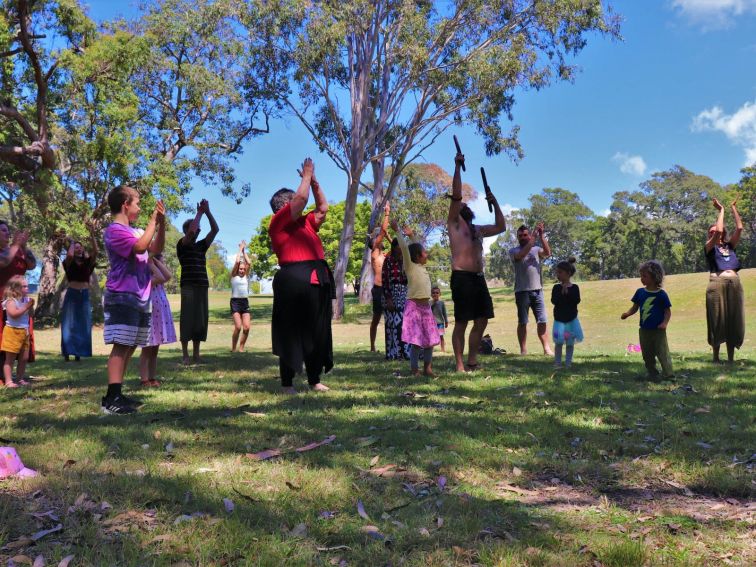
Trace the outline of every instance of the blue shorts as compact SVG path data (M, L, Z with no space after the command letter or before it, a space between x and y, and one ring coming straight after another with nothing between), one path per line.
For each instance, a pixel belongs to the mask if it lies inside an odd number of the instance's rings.
M518 324L523 325L527 324L529 320L529 310L531 308L536 319L537 323L547 323L547 314L544 300L543 289L538 290L516 292L515 297L518 314Z

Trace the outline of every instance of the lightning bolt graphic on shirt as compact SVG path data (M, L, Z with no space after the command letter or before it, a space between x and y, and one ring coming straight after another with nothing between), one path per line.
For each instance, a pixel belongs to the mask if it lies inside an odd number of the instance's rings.
M656 297L648 297L644 302L641 308L641 322L645 322L651 312Z

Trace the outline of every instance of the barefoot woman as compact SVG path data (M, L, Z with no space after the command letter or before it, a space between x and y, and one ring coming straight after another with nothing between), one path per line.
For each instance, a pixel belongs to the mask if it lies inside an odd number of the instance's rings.
M332 316L332 300L335 296L335 289L331 272L325 260L323 247L318 232L326 217L328 203L315 177L313 161L307 157L302 166L300 185L296 192L284 188L276 192L270 200L273 215L269 227L269 234L273 251L277 256L280 268L275 274L273 282L274 299L272 321L272 333L273 353L279 357L280 373L283 390L288 394L296 394L293 384L294 375L300 373L304 362L310 389L317 391L329 390L320 381L320 375L333 367L331 322ZM311 188L315 199L315 209L306 215L302 214L308 202Z
M713 202L718 212L717 222L709 228L707 241L705 245L706 256L710 272L709 282L706 293L706 305L708 341L713 351L713 362L720 362L719 350L722 343L726 343L728 362L732 363L734 359L734 350L742 346L745 330L743 289L737 272L741 267L735 251L742 232L743 226L740 216L736 208L736 200L730 205L736 226L734 233L728 238L727 231L724 225L724 206L715 198Z

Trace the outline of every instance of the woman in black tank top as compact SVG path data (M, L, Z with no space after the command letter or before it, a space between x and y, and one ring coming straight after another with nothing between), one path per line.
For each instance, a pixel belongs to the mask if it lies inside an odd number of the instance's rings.
M89 282L95 267L98 250L96 239L91 237L91 252L88 254L80 242L69 239L67 254L63 262L63 266L68 285L65 295L61 315L61 352L67 363L73 355L78 362L81 357L92 357L91 326L92 328Z

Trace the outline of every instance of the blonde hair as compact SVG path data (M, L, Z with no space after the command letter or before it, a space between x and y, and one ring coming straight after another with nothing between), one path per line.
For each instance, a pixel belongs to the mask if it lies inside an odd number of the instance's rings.
M23 276L18 275L12 277L8 282L5 289L4 294L4 300L13 299L21 299L23 296L23 286L27 279Z
M652 277L655 282L657 286L661 287L664 277L664 270L661 263L656 260L650 260L640 264L638 268L639 272L644 272L648 274Z

